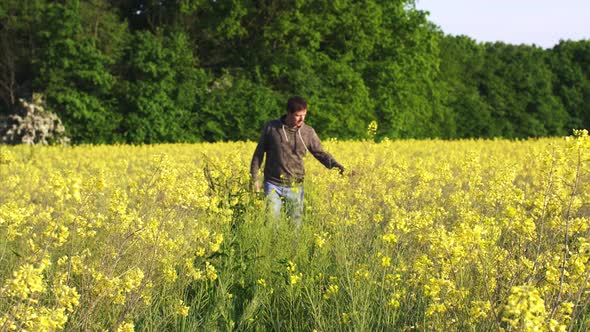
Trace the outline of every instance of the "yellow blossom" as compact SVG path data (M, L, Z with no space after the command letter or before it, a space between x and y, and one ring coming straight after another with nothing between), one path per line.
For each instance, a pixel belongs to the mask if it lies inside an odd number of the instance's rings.
M323 296L326 300L328 300L339 293L339 286L337 285L331 284L326 291Z
M213 281L217 279L217 274L215 268L215 267L208 262L206 262L205 271L206 271L206 275L209 280Z
M121 324L120 324L117 329L116 332L134 332L134 329L135 327L133 322L125 322Z
M383 256L381 259L381 266L386 267L392 266L391 265L391 258L388 256Z
M182 317L187 317L189 312L190 307L185 305L183 300L178 300L176 304L175 303L175 308L176 314Z
M290 285L294 285L301 281L302 277L302 273L298 273L300 274L294 274L290 275Z

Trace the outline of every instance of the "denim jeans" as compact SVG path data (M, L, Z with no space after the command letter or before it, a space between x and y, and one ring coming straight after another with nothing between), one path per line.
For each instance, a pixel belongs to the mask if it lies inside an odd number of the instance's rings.
M277 223L281 216L281 211L284 202L287 214L294 222L297 227L301 226L304 207L304 192L302 186L292 187L288 187L275 185L266 181L264 183L264 192L267 198L267 207L271 216L274 218Z

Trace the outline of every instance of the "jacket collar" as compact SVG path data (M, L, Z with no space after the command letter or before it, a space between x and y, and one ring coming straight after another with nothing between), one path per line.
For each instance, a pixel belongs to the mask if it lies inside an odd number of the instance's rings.
M305 125L305 123L304 123L299 127L290 127L286 122L286 115L282 115L279 120L282 126L284 126L285 129L293 131L296 131L304 127Z

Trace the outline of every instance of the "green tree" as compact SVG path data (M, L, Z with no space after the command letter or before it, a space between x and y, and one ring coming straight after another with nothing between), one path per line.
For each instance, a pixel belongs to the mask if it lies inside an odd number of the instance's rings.
M43 26L41 21L46 4L44 0L31 0L27 1L13 0L0 1L0 112L11 113L19 106L18 98L32 98L32 82L35 76L32 66L32 59L40 52L42 47L37 33Z
M502 43L486 44L485 62L480 91L489 105L496 130L493 136L516 137L523 137L557 135L562 135L566 132L565 127L568 116L561 103L552 93L552 73L546 64L544 51L538 47L523 45L516 46Z
M119 96L124 116L120 130L125 137L127 142L136 143L147 143L189 141L199 141L196 128L188 127L193 118L193 109L199 93L204 93L206 89L207 77L206 73L198 68L196 60L193 55L186 34L181 31L173 31L169 33L160 32L156 36L147 30L135 33L124 57L126 67L123 73L126 80L122 82L119 88Z
M437 78L439 61L438 54L438 38L435 28L426 21L426 13L415 9L406 2L389 2L383 1L381 5L383 12L383 25L375 49L363 74L375 103L375 112L384 135L392 138L409 137L417 138L424 137L444 137L453 135L452 115L442 102L444 96L440 94Z
M569 115L569 119L566 125L567 129L582 128L590 128L590 110L588 106L590 103L590 40L576 41L562 41L550 51L549 62L555 77L553 84L553 91L560 99Z
M246 72L249 77L260 77L257 83L283 96L298 94L305 96L310 101L310 119L325 136L358 137L364 134L372 112L372 104L360 71L356 64L363 63L363 59L355 56L344 49L355 42L343 45L336 39L346 20L338 16L344 13L352 14L353 1L269 1L246 6L237 0L212 4L207 10L210 17L203 20L203 27L194 37L200 46L199 53L204 67L220 75L221 71L236 68ZM355 36L357 41L370 39ZM358 50L364 49L363 45L356 46Z
M122 13L126 13L132 29L153 31L173 25L180 25L186 28L200 67L218 79L231 72L232 79L245 85L236 84L236 88L215 92L224 95L253 84L264 91L271 91L285 98L296 93L307 97L310 103L310 120L323 135L346 138L364 137L368 122L377 120L383 129L379 136L402 137L449 137L454 135L453 115L443 102L438 77L438 53L434 31L426 19L426 13L416 10L412 0L297 0L272 0L263 2L186 0L182 1L118 1ZM241 132L228 126L235 111L211 105L200 109L199 121L206 124L214 137L220 137L220 132Z
M194 105L198 108L194 115L193 122L195 128L199 128L198 133L205 141L238 140L257 140L264 123L280 116L283 109L283 97L257 80L248 79L245 73L233 73L225 72L213 82L205 95L200 96L201 103Z
M207 47L217 51L202 63L213 68L231 63L252 73L258 67L264 79L272 89L283 95L302 94L310 100L310 120L324 135L348 138L364 137L367 124L375 118L385 129L384 136L404 136L391 129L397 126L408 136L416 136L416 124L430 126L421 135L428 135L442 127L436 120L436 89L431 82L437 60L435 50L430 48L432 37L423 13L412 8L413 1L338 0L294 1L275 0L244 8L233 2L213 8L221 15L228 15L233 19L223 21L226 33L214 42L202 39L214 47ZM397 117L392 114L403 110L404 115ZM403 122L403 116L417 120ZM388 110L383 106L389 103L394 110ZM215 23L208 31L215 31ZM406 68L405 64L413 64L412 68ZM379 105L379 114L374 108Z
M112 134L122 119L116 111L117 106L110 93L115 81L109 70L112 61L96 48L94 39L85 35L82 30L79 1L73 0L65 4L51 3L45 9L43 15L43 27L38 33L42 42L42 47L34 59L34 63L36 70L35 89L44 93L47 99L48 109L55 112L63 122L69 135L74 142L102 143L111 142L113 138Z
M99 51L110 59L115 64L120 62L126 46L129 42L131 37L127 21L121 18L120 9L112 5L113 1L105 0L93 0L91 1L84 1L80 3L80 11L79 13L81 21L82 32L84 36L90 37L93 44Z
M479 44L469 38L447 36L426 19L429 13L415 9L415 0L268 0L264 1L148 0L94 0L90 1L7 0L0 2L0 111L4 117L15 111L18 98L29 98L34 91L46 95L47 109L59 115L74 143L105 143L122 141L134 143L255 139L264 122L283 113L285 100L296 93L309 100L309 121L324 137L364 138L367 126L374 119L378 124L377 138L474 137L519 137L561 135L574 127L590 127L590 113L587 107L590 96L590 49L588 41L562 42L551 51L525 45Z
M444 93L447 97L445 103L453 112L456 123L456 135L461 138L472 137L490 137L495 135L490 107L480 95L481 74L484 66L484 48L474 40L465 36L440 36L440 75L443 85Z

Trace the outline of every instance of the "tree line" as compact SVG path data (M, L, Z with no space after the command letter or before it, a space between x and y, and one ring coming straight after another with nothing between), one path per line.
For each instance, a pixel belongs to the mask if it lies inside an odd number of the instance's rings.
M128 143L189 142L232 140L256 140L265 121L284 114L286 98L295 94L307 97L309 104L309 122L325 137L360 139L367 137L367 125L374 120L378 123L377 138L442 138L495 137L516 138L565 135L575 128L590 128L590 40L562 41L552 49L501 43L479 43L465 36L450 36L428 21L428 13L417 9L411 0L63 0L5 0L0 3L0 117L6 123L11 115L21 111L19 99L31 99L34 92L43 95L46 110L57 114L73 143Z

